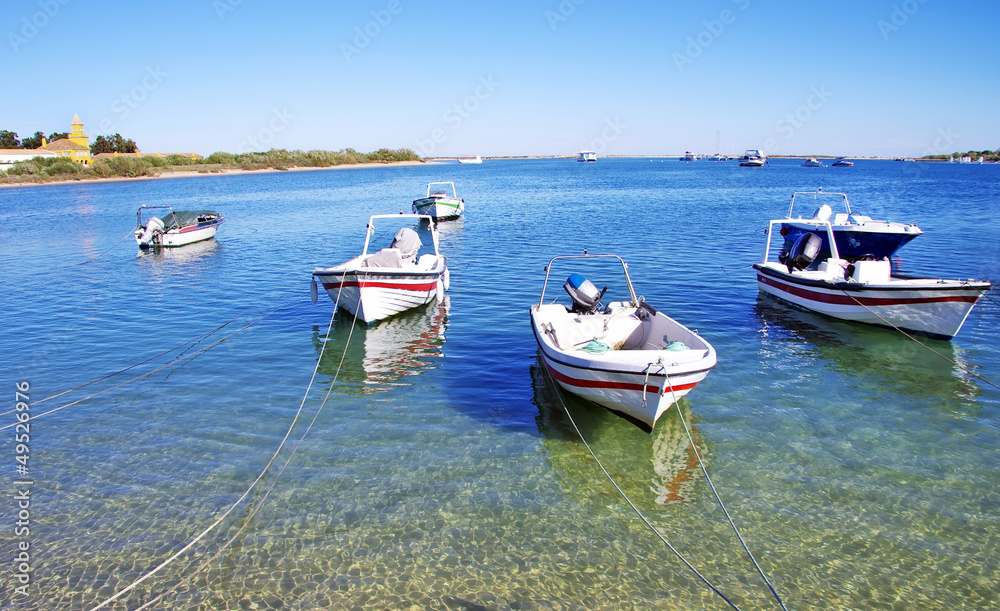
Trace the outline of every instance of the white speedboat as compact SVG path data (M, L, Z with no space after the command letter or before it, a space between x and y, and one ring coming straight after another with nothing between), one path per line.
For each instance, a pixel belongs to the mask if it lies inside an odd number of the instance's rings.
M911 333L948 340L958 333L967 317L982 294L991 289L990 283L972 280L952 280L893 275L889 259L861 259L851 262L840 257L832 223L828 220L817 220L814 224L816 231L804 232L789 250L783 250L776 261L769 261L771 240L775 226L785 223L787 219L770 220L762 260L754 265L760 292L802 308L839 319L895 328ZM832 250L828 258L818 258L822 242L819 232L825 233Z
M462 157L456 158L459 164L482 164L482 159L480 155L474 155L476 156Z
M426 197L413 200L412 209L414 214L428 215L437 220L447 220L461 216L464 210L464 200L458 197L453 182L432 182L427 185ZM446 191L450 186L450 194Z
M787 216L781 223L780 232L786 241L786 251L803 233L814 232L822 239L819 258L829 255L830 249L823 227L828 223L832 228L840 256L850 261L862 257L881 259L894 256L901 247L923 233L917 225L883 220L874 220L867 216L853 213L846 194L819 190L814 192L793 192ZM810 218L792 217L797 199L811 199L817 203L839 199L843 206L843 211L835 213L829 204L821 203Z
M596 162L597 158L596 152L592 151L581 151L577 160L579 162Z
M337 305L365 323L370 323L443 297L449 286L450 277L444 256L439 253L437 228L432 217L428 215L405 214L373 215L369 220L362 254L333 268L316 268L312 274L313 279L311 290L313 303L317 298L316 280L320 282L331 298ZM389 219L409 219L428 222L417 227L430 232L432 252L420 253L422 245L418 232L408 226L398 230L389 246L372 253L368 252L376 221L382 226L392 223Z
M822 165L820 161L816 158L809 158L801 164L804 167L821 167Z
M636 297L625 262L616 255L585 255L554 257L546 267L546 274L539 303L530 308L531 322L543 362L553 379L564 389L613 411L649 432L663 413L704 379L717 362L715 349L696 333ZM563 285L570 298L568 303L546 302L545 292L553 267L558 262L564 269L566 261L577 267L599 267L605 272L619 267L625 278L615 288L625 300L609 302L605 307L601 302L608 287L601 291L578 273L571 273Z
M686 151L684 155L680 157L680 161L698 161L698 156L691 151Z
M766 162L766 156L758 150L754 149L749 149L745 151L744 156L740 158L739 165L743 167L763 167Z
M175 211L171 206L153 206L143 205L137 211L137 226L133 233L139 247L145 249L159 247L177 247L213 238L219 225L225 220L217 211L195 210ZM150 215L143 221L143 212L152 210L170 210L161 216Z
M838 157L832 162L831 166L836 167L853 167L854 163L848 160L843 157Z

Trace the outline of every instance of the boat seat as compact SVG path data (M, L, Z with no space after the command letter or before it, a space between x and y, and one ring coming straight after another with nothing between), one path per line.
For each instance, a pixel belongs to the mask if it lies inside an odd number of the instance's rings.
M376 268L380 267L385 268L398 268L402 267L403 262L401 254L399 250L394 248L384 248L366 258L363 262L362 267Z
M582 349L595 340L608 345L614 350L622 349L625 344L642 324L639 319L633 316L615 316L609 317L575 315L571 317L552 317L549 322L550 336L558 348L565 350Z

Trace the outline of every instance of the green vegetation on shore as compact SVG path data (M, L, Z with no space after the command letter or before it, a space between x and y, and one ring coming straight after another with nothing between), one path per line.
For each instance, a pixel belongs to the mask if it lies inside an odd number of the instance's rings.
M194 160L182 155L128 157L124 156L98 160L88 167L62 158L40 157L14 163L5 173L0 172L0 183L48 182L71 180L155 176L176 171L196 171L202 173L217 173L229 170L260 170L269 169L286 170L290 168L318 168L367 163L387 163L424 160L411 149L381 149L368 153L361 153L349 148L338 151L315 150L306 152L275 149L265 152L237 153L216 152L203 160Z
M926 160L935 160L946 161L951 158L958 159L962 157L971 157L973 161L978 162L979 158L983 157L985 162L1000 162L1000 149L993 151L988 150L978 151L956 152L950 155L940 154L942 155L930 155L920 158Z

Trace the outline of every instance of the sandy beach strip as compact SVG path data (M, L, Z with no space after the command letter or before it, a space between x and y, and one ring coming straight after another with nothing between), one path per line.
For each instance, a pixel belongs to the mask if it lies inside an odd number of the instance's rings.
M384 163L375 162L356 164L345 164L321 167L292 167L281 170L274 168L267 168L256 170L247 170L235 168L227 168L214 171L181 170L171 171L166 171L154 176L126 177L88 178L57 180L42 182L10 182L0 183L0 188L23 187L38 187L42 186L87 183L118 182L153 180L169 178L179 178L255 174L320 170L337 170L400 166L425 165L435 165L441 163L436 161L399 161Z

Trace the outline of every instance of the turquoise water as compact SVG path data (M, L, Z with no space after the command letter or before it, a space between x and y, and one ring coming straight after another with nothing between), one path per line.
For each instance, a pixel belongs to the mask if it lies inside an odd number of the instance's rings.
M222 517L220 524L108 608L136 608L162 594L156 608L570 609L727 608L636 518L587 453L563 410L563 401L614 479L667 540L741 608L778 608L740 548L693 457L675 409L649 435L599 408L555 392L539 369L527 308L538 299L546 261L556 254L611 251L627 259L638 294L714 343L720 364L680 405L717 488L759 562L789 609L976 609L1000 606L999 391L899 334L824 319L759 298L753 270L768 219L785 214L792 190L844 190L855 209L873 217L917 223L926 233L900 251L904 271L1000 281L999 167L859 161L854 168L806 168L779 159L761 170L700 161L602 159L593 165L563 160L486 161L480 166L434 165L0 189L0 279L5 337L0 362L10 397L1 425L14 425L14 383L29 381L32 415L65 406L30 423L31 533L16 537L14 429L3 429L4 489L0 543L12 558L20 541L30 541L32 576L27 598L16 594L13 561L0 584L2 608L92 608L169 558ZM360 250L369 214L398 212L435 180L453 180L467 205L466 219L441 225L441 249L449 258L451 289L446 300L366 329L338 316L328 338L332 301L309 302L310 271L344 261ZM140 204L217 209L228 217L216 240L164 253L138 253L128 234ZM997 296L990 294L952 342L927 341L929 347L994 383L1000 383ZM183 345L183 349L56 398L40 401ZM260 486L251 485L280 446Z

